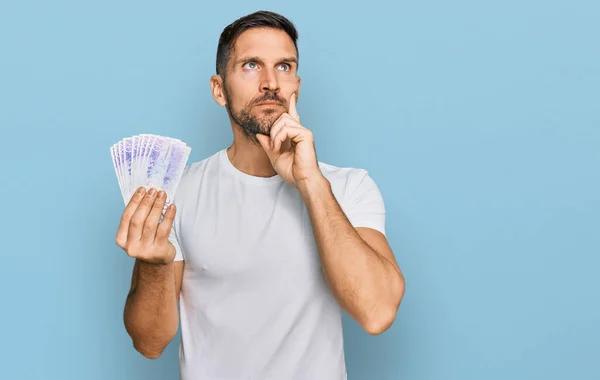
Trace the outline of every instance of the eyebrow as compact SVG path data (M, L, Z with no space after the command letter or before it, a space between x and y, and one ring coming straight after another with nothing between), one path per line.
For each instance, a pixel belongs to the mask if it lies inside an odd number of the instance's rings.
M236 61L236 65L243 62L248 62L255 61L260 63L264 63L264 61L260 58L256 56L250 56L248 57L243 57L237 60ZM297 65L298 64L298 60L297 58L292 56L293 57L286 57L282 58L277 61L279 63L293 63Z

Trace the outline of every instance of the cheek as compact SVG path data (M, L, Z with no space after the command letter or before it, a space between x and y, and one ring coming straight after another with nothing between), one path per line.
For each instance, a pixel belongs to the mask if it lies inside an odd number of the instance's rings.
M233 104L237 107L244 107L256 96L257 82L259 75L255 72L245 71L247 72L241 72L235 75L235 78L230 78L232 79L228 87L230 89L236 89L233 91L228 91Z
M238 88L235 92L228 92L228 98L227 100L230 106L235 110L242 110L248 105L250 97L248 96L242 91Z
M258 78L260 74L259 74L258 70L250 70L248 71L244 71L242 74L243 79L247 81L250 80L254 80Z
M243 87L254 85L260 80L260 74L258 70L241 70L236 73L236 81L238 86Z
M284 83L287 85L293 85L295 86L297 82L297 77L294 75L290 73L286 72L282 72L279 76L278 79L280 83Z
M281 75L279 78L279 84L281 88L282 93L286 96L286 99L290 99L289 98L293 92L297 91L298 87L298 84L297 77L293 75Z

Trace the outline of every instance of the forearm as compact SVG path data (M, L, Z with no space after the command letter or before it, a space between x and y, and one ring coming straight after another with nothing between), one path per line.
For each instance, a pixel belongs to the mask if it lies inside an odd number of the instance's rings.
M344 310L366 330L371 333L378 333L389 325L395 316L401 296L401 276L393 264L370 247L359 235L349 221L332 193L329 182L324 177L298 187L309 212L322 265L326 279L336 299Z
M125 306L124 319L126 329L133 341L135 348L146 357L157 358L176 334L178 327L178 321L177 298L175 280L174 264L153 264L140 260L136 260L137 271L134 275L134 281Z

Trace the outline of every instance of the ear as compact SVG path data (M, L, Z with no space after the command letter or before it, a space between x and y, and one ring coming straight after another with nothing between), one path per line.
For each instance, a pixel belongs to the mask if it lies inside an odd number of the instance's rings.
M211 91L214 99L220 106L225 106L227 102L224 91L224 86L222 78L220 75L215 75L211 77L210 82Z

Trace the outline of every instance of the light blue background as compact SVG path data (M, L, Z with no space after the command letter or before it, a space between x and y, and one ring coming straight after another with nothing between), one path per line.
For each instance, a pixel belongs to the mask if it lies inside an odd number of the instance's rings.
M340 3L275 2L125 1L0 1L0 125L2 133L1 305L0 379L177 379L177 337L158 361L146 360L133 349L121 320L133 262L113 241L123 206L108 149L116 140L138 133L155 133L181 138L193 147L191 161L202 159L231 142L231 132L224 109L214 104L209 91L219 33L233 19L259 9L271 9L292 18L299 29L303 88L298 108L305 126L315 131L319 159L333 164L367 168L379 185L387 203L389 238L406 277L407 291L395 325L383 335L371 338L346 317L344 321L349 380L600 379L600 304L599 299L600 199L600 7L598 1L447 1Z

